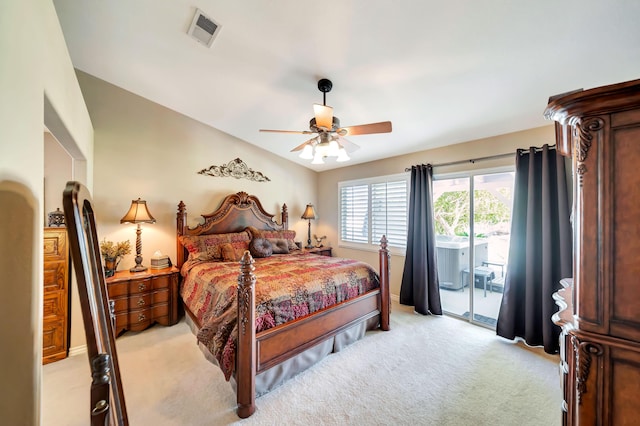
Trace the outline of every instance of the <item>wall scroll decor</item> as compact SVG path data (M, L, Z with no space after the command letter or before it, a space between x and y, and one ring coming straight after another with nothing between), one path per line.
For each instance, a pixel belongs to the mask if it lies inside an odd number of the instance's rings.
M268 177L264 176L261 172L254 171L247 166L240 158L236 158L235 160L231 161L225 165L219 166L211 166L196 173L216 177L233 177L237 179L244 178L259 182L271 181Z

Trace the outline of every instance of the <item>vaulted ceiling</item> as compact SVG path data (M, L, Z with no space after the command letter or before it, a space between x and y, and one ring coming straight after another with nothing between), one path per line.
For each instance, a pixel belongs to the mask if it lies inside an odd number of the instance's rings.
M386 0L322 0L228 1L218 0L86 0L54 0L74 67L295 162L319 171L550 124L541 116L549 96L580 88L588 88L640 78L640 2L633 0L541 0L524 2L504 0L418 0L393 2ZM355 136L348 139L360 147L345 164L329 160L317 166L289 151L309 138L305 135L259 133L258 129L308 130L314 103L323 103L316 83L321 77L333 80L333 90L327 94L327 103L345 126L389 120L393 123L393 133ZM197 8L222 26L210 49L187 34Z

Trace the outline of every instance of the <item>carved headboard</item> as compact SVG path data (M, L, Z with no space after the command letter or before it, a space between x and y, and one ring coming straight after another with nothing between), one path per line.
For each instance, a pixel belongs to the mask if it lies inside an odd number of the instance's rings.
M191 229L187 225L187 217L186 206L182 201L178 204L177 221L177 265L179 269L189 255L181 244L178 237L182 235L202 235L240 232L248 226L252 226L258 229L271 230L288 230L288 212L286 204L282 205L281 221L279 225L274 219L274 215L267 213L263 208L258 198L245 192L239 192L225 197L220 207L212 213L202 215L205 222Z

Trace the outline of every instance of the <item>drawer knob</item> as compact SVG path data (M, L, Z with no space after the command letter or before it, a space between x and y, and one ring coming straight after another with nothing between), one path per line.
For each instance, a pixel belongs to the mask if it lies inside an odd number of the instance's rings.
M138 306L141 307L139 306L144 306L145 304L145 302L143 298L140 298L137 303Z
M141 312L138 316L138 321L141 322L145 320L146 320L146 316L142 313Z
M140 283L138 287L139 291L144 291L146 288L146 284L144 283Z

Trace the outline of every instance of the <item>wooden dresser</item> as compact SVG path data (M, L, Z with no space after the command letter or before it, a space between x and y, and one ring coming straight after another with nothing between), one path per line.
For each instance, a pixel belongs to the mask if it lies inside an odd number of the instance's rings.
M173 267L162 269L149 269L143 272L133 273L129 271L117 271L114 276L107 278L108 297L114 302L114 310L116 318L116 326L115 331L117 335L127 330L142 331L156 322L163 325L172 325L178 322L178 269Z
M553 295L561 309L552 319L561 327L561 367L564 401L563 423L569 425L631 425L640 422L640 301L640 80L552 97L545 111L545 117L556 121L557 147L563 154L572 156L574 200L573 212L574 252L573 280L563 280L564 289Z
M43 365L52 362L68 357L68 340L69 318L68 312L69 302L69 251L66 228L44 228L44 261L43 284Z

